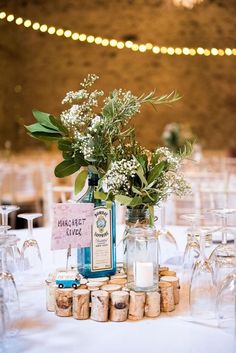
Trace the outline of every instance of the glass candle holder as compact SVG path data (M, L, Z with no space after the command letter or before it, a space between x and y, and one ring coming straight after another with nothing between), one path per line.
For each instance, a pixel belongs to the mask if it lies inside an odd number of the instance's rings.
M131 227L128 231L126 239L127 243L127 269L128 287L133 290L138 291L150 291L157 290L158 282L158 270L159 266L158 245L158 241L155 228L147 226L145 227Z

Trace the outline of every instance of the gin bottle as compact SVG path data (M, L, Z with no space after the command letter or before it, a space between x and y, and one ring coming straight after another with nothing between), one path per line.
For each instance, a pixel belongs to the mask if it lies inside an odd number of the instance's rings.
M116 271L116 228L115 209L115 205L113 202L112 208L108 209L104 201L95 199L94 194L95 188L98 184L98 175L96 174L90 173L88 179L88 188L86 192L79 201L82 203L94 203L94 210L93 225L91 231L91 242L90 247L84 248L79 248L77 251L78 271L85 277L100 277L114 275Z

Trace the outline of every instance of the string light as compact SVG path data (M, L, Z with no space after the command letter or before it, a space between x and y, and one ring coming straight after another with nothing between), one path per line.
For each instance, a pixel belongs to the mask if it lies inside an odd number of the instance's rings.
M100 36L95 37L95 36L82 33L73 32L69 29L65 30L61 28L57 28L53 26L49 27L45 24L41 24L37 22L32 23L31 19L24 19L20 17L16 17L12 14L8 14L3 11L0 14L0 20L5 20L8 22L15 22L15 24L19 26L22 25L26 28L31 28L36 31L39 30L43 33L47 33L51 35L55 35L59 37L63 36L67 39L71 39L75 41L86 42L92 44L101 45L105 47L109 46L114 48L121 49L127 48L135 52L145 53L146 51L150 51L154 54L171 55L169 56L178 55L193 56L197 55L204 56L236 56L236 48L224 48L226 49L218 48L201 48L203 47L194 48L182 47L184 48L176 47L167 47L163 46L161 47L154 45L151 43L142 44L134 43L130 40L124 41L119 41L115 39L111 39L103 38Z

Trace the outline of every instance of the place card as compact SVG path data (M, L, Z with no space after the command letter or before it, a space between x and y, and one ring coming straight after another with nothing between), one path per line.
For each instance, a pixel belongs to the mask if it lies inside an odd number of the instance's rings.
M54 250L68 249L69 247L74 248L82 247L82 248L90 246L91 238L91 230L93 222L93 213L94 205L91 203L58 203L53 206L53 222L51 244L51 249Z

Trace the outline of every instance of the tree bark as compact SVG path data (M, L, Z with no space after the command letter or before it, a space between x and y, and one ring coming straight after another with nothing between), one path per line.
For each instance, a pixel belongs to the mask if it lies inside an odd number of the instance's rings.
M91 294L91 302L92 300L91 307L91 317L89 317L93 320L103 322L108 320L108 312L109 298L109 294L107 291L101 290L97 290L99 291L93 291Z
M80 320L84 320L89 318L89 307L90 295L90 291L86 289L78 289L73 292L73 317L76 319Z
M111 293L110 313L110 319L111 321L120 322L127 320L129 305L129 293L128 293L124 291L116 291Z

